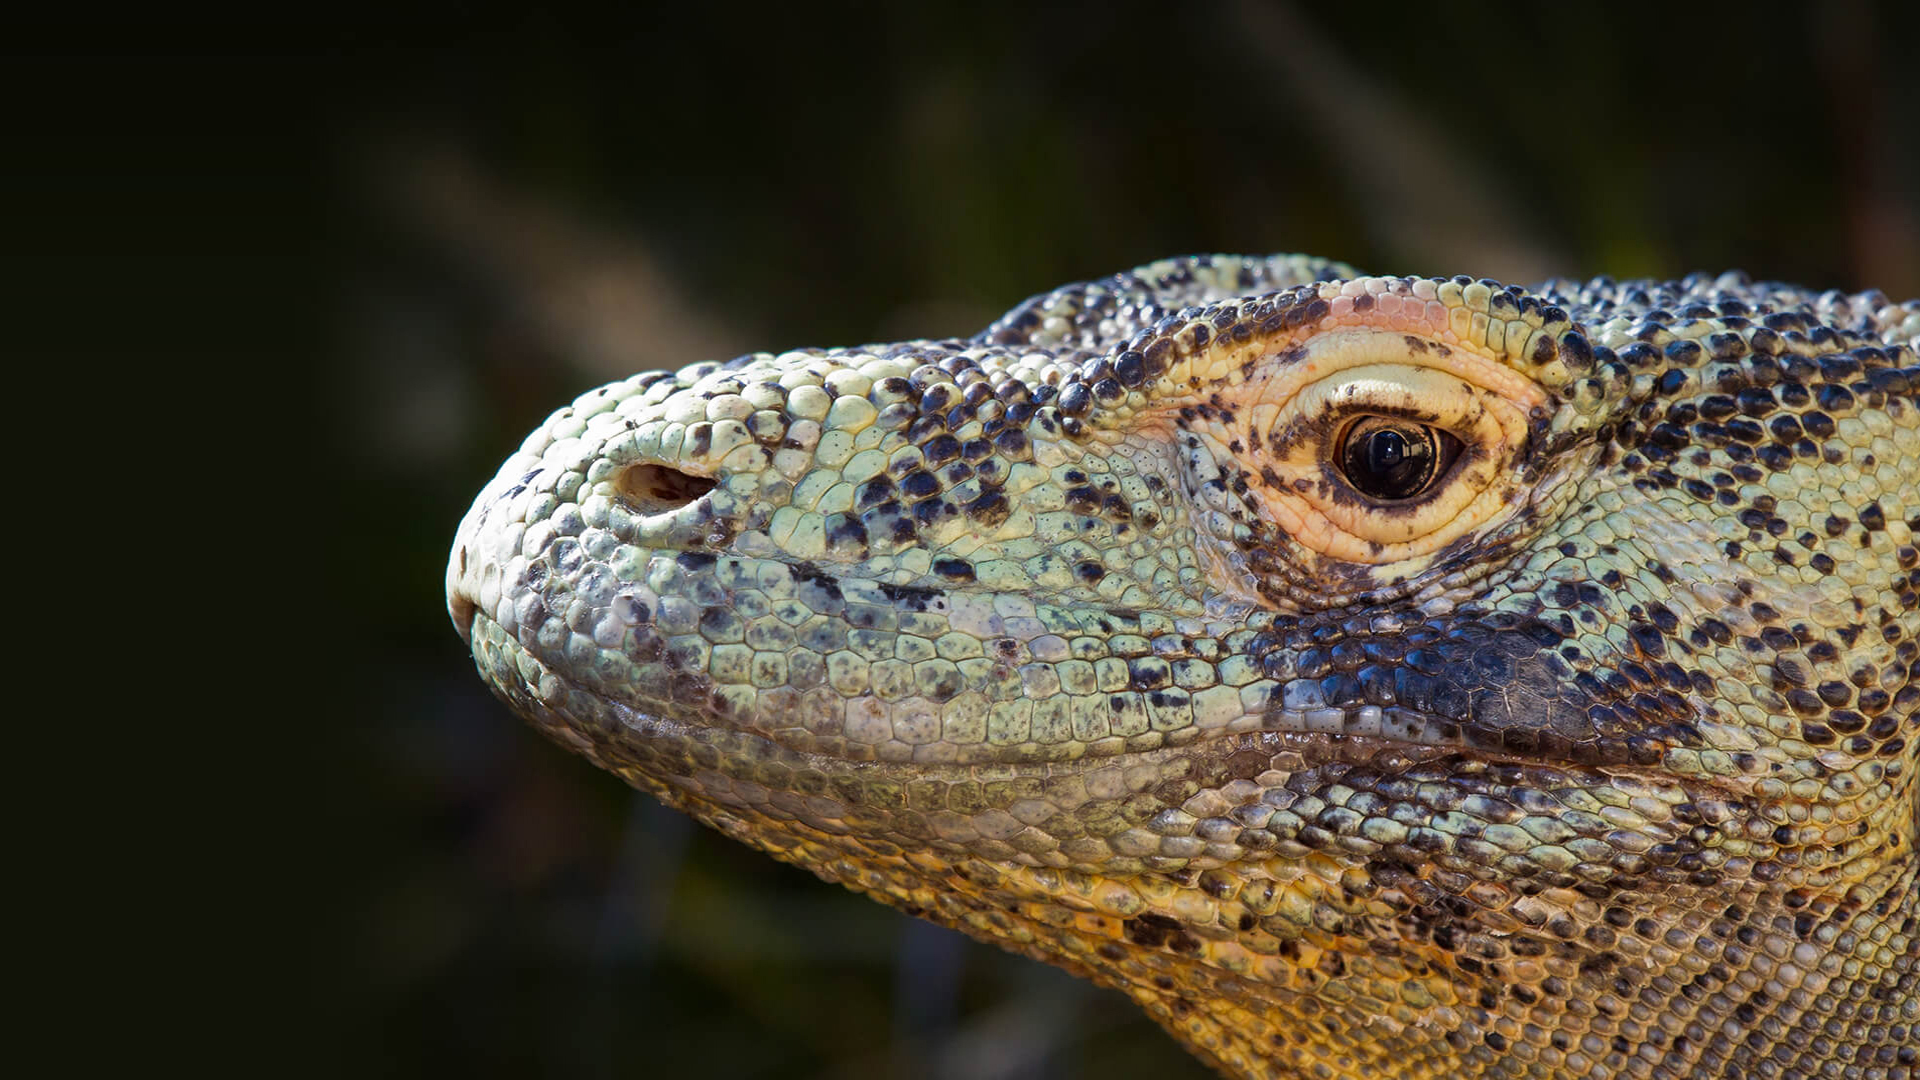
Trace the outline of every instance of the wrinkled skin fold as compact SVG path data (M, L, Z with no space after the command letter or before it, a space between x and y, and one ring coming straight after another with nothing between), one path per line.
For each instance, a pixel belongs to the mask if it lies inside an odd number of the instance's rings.
M751 355L612 383L557 411L483 489L460 528L448 567L449 610L495 694L558 742L728 835L887 903L1120 989L1223 1074L1248 1077L1910 1076L1920 1040L1920 903L1914 850L1920 738L1920 304L1703 275L1676 282L1553 281L1527 290L1468 279L1375 278L1323 259L1212 257L1169 260L1033 298L972 339Z

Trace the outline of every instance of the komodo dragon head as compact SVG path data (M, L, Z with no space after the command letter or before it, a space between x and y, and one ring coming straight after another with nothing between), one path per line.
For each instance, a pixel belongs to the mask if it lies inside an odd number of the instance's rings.
M553 414L483 489L459 530L447 578L451 615L496 694L560 743L722 832L879 900L1123 990L1210 1065L1243 1076L1907 1076L1920 1043L1920 914L1914 853L1920 744L1920 305L1723 277L1509 287L1488 281L1367 277L1319 259L1177 259L1033 298L974 338L754 355L611 383Z

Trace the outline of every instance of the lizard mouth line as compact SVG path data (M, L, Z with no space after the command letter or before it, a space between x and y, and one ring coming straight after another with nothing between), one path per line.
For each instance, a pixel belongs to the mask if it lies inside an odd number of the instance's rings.
M900 771L904 779L950 770L959 775L980 768L1048 769L1056 766L1105 760L1123 761L1157 753L1228 753L1255 746L1298 754L1301 769L1336 763L1405 766L1457 756L1497 764L1569 769L1657 766L1659 757L1632 761L1625 752L1605 753L1605 744L1575 748L1573 753L1528 752L1474 737L1464 720L1396 706L1275 708L1207 729L1189 728L1184 740L1176 735L1155 746L1102 746L1096 743L996 745L974 745L969 752L942 742L936 749L889 755L843 737L790 739L788 731L770 731L753 716L742 722L697 723L620 699L567 678L483 612L473 612L470 636L475 648L500 649L507 666L525 670L525 661L536 665L540 678L527 680L529 687L564 689L568 700L591 702L592 717L543 698L538 704L566 729L592 728L618 740L706 742L724 738L747 740L758 747L753 756L789 753L808 766Z

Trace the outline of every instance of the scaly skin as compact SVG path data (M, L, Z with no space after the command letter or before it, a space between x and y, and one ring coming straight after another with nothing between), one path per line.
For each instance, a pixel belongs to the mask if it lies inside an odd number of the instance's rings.
M1529 291L1465 279L1372 278L1318 259L1179 259L1032 299L974 339L747 356L607 385L553 415L481 493L460 529L447 577L451 613L496 694L559 742L729 835L887 903L1123 990L1222 1073L1245 1077L1911 1076L1920 1039L1920 903L1914 850L1920 746L1920 304L1700 275L1680 282L1551 282ZM1418 496L1375 498L1342 456L1364 415L1451 434L1460 453Z

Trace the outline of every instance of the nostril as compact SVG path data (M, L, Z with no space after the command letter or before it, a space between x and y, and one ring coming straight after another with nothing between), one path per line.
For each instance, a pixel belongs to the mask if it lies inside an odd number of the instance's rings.
M689 474L663 465L649 463L630 466L617 479L617 489L622 498L644 514L656 514L678 509L708 493L717 485L713 479Z

